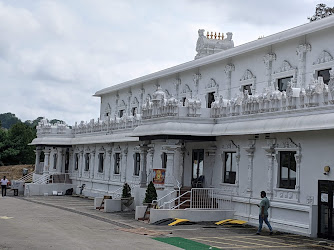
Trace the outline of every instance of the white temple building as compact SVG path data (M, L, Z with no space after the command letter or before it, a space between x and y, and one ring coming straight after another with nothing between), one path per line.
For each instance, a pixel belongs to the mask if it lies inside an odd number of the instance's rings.
M231 197L235 218L245 220L254 225L258 224L258 206L261 190L266 191L271 203L269 218L274 229L311 236L334 237L333 228L334 146L334 16L322 19L235 47L232 38L232 33L227 33L227 38L204 35L204 30L199 30L195 60L97 91L94 96L101 98L100 118L78 123L71 127L63 124L51 125L45 119L37 126L37 137L31 144L36 145L36 174L67 173L75 186L86 185L82 191L86 196L96 196L118 192L125 181L132 186L137 206L142 203L147 184L155 177L159 198L180 188L200 187L204 190L216 190L221 195ZM44 159L40 159L40 153L44 151ZM178 196L176 191L171 197Z

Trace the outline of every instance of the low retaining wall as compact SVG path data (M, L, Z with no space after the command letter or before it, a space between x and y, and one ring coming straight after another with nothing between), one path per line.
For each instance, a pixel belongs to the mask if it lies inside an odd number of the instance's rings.
M25 184L25 188L24 193L25 196L41 196L46 194L51 195L53 195L53 191L57 191L57 193L62 192L64 195L66 191L66 190L72 188L75 194L76 186L77 185L71 184L41 184L27 183L29 184Z
M234 210L213 210L185 209L176 209L172 210L166 209L151 209L150 212L150 223L153 223L160 220L168 218L176 218L187 219L193 222L210 221L218 221L226 219L232 219L234 215Z

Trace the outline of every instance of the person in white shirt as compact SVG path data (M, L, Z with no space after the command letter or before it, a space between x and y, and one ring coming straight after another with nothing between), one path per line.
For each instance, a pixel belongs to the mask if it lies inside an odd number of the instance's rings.
M1 182L0 180L1 184L2 194L2 198L4 196L6 196L6 191L8 183L9 182L7 178L6 177L5 175L2 180L1 178Z

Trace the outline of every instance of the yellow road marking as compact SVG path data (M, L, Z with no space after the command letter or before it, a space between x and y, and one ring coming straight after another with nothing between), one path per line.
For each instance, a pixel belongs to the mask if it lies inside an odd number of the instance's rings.
M12 219L14 217L1 216L0 215L0 219Z

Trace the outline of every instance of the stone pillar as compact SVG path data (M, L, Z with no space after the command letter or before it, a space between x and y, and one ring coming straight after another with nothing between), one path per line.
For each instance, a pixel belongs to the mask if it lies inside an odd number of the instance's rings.
M208 183L210 188L214 188L213 179L215 164L215 158L217 149L216 146L212 146L206 150L207 158L205 164L207 166L211 176L207 176L205 181L204 184ZM204 169L203 171L205 171Z
M79 162L78 167L79 175L80 179L82 177L82 173L84 168L84 156L83 158L84 154L84 150L82 149L79 153Z
M299 149L296 153L295 155L296 167L296 184L295 189L298 191L300 191L300 173L301 157L302 157L301 154L301 148L299 144ZM300 196L298 194L298 202Z
M224 67L224 71L226 75L226 84L228 89L227 90L227 99L231 100L231 72L235 70L235 66L232 64L228 64Z
M50 151L49 149L45 149L44 152L45 157L44 158L44 166L43 173L49 173L50 155Z
M106 157L108 160L108 165L107 163L105 167L105 171L104 180L105 180L109 181L111 178L111 173L113 172L112 165L112 149L111 147L108 151L107 149L108 157Z
M148 148L145 144L144 146L140 146L140 187L146 187L147 179L147 152Z
M311 46L312 45L304 43L306 44L301 44L296 48L296 52L298 56L299 60L298 65L298 69L297 86L303 88L305 88L306 87L305 80L306 59L306 53L310 51L311 51Z
M57 148L57 162L56 169L56 173L62 173L63 158L62 155L63 157L63 152L62 148Z
M69 173L73 173L74 171L73 156L73 149L70 148L69 151Z
M90 157L89 171L89 175L91 180L94 178L95 164L95 159L96 151L94 148L91 152Z
M266 78L267 86L269 87L271 86L272 70L272 63L275 59L276 61L276 54L274 53L267 53L263 58L264 64L265 62L266 74Z
M168 189L173 189L174 187L174 151L168 151L166 152L167 156L166 172L165 175L165 188Z
M127 159L128 151L128 147L126 146L123 150L122 154L121 155L121 182L124 183L125 183L127 178L126 177L126 173Z
M35 161L35 173L37 174L41 174L43 172L40 166L40 156L42 151L40 147L36 147L36 150L34 150L36 156Z
M273 196L273 173L275 154L275 144L276 144L275 140L268 140L268 146L262 148L265 150L268 162L267 169L267 196L270 200Z
M193 79L195 86L196 97L198 97L199 89L199 80L201 79L201 75L202 74L198 73L193 75Z
M255 140L250 140L249 146L244 148L247 153L248 161L248 173L247 188L246 190L250 197L252 195L253 187L252 189L253 183L253 161L255 149Z
M148 173L147 184L149 184L151 180L152 182L153 180L153 168L154 164L153 166L154 154L154 149L153 147L148 150L148 154L147 158L148 156L147 163L148 167L147 171Z
M181 79L177 78L177 80L176 78L174 82L175 92L175 96L178 101L179 101L179 88L181 84Z

